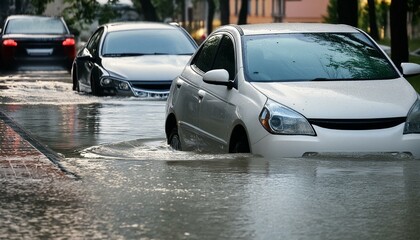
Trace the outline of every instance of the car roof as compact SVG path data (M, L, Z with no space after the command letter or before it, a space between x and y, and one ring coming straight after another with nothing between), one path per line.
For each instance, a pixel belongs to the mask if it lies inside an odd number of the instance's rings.
M294 33L298 33L329 32L358 32L358 30L352 26L341 24L336 24L314 23L269 23L265 24L258 24L236 25L233 26L240 31L242 35L257 35L261 34Z
M174 29L178 27L175 25L163 23L153 22L115 22L113 23L104 24L103 26L106 26L108 32L125 30L144 29L161 29L159 30L168 29Z
M62 17L56 16L47 16L31 15L11 15L7 17L7 20L14 19L28 19L33 18L31 19L40 18L44 18L55 19L59 19Z

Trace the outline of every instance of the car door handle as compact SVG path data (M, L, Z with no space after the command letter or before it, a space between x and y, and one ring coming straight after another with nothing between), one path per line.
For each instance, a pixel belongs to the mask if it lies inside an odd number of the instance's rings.
M180 88L184 82L183 80L179 79L178 80L177 78L176 83L177 88Z
M201 90L198 91L198 96L199 100L202 100L204 97L206 93L205 91Z

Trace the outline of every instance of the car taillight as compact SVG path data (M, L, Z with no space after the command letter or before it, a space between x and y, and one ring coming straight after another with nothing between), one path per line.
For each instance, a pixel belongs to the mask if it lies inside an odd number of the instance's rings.
M3 43L4 46L10 46L15 47L17 46L17 42L15 40L11 39L6 39L8 40L4 40Z
M62 43L63 46L74 46L75 44L75 40L72 38L69 38L65 39Z

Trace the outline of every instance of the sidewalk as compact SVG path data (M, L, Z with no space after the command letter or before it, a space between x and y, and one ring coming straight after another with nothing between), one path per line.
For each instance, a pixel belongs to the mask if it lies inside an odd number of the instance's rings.
M5 179L68 179L71 175L59 164L60 157L55 153L41 144L35 139L12 119L0 111L0 180Z

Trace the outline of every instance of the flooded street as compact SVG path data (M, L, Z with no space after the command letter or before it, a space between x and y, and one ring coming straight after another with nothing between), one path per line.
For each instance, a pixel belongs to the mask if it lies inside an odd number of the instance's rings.
M25 179L9 180L0 179L0 239L41 239L51 238L74 239L418 239L420 235L420 161L402 156L357 156L267 159L247 154L224 154L218 155L188 152L175 152L166 145L164 131L164 101L142 100L134 98L98 97L73 92L70 77L67 72L43 73L29 73L0 76L0 109L37 138L41 142L64 157L62 164L70 171L78 176L81 180L51 181Z

